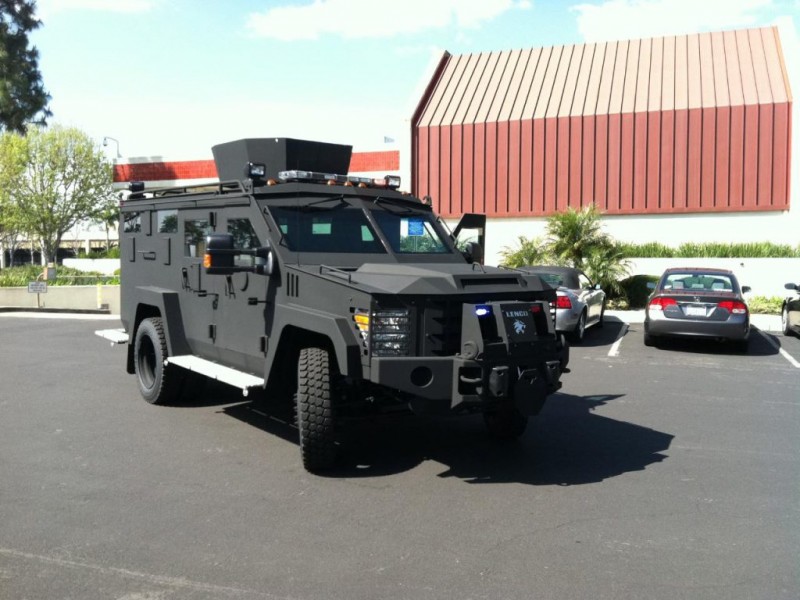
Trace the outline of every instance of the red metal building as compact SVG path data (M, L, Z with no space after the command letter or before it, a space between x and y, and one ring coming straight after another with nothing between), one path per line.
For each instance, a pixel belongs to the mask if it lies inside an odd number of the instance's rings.
M541 216L594 203L607 214L666 214L788 210L792 97L776 27L615 42L462 55L444 55L412 119L412 177L414 194L431 196L437 209L446 217L476 210L492 217Z

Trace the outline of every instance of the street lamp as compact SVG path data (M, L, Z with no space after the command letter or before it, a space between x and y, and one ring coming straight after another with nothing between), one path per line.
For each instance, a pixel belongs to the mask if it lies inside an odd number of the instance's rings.
M109 140L114 142L116 145L116 158L121 158L121 155L119 151L119 142L118 140L114 138L109 136L105 136L103 139L103 146L107 148L108 142Z

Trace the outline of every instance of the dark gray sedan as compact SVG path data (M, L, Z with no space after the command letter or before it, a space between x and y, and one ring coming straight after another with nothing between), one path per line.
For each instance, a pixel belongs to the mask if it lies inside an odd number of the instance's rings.
M733 343L744 352L747 348L750 331L749 309L743 296L750 288L740 286L734 274L727 270L704 268L672 268L664 272L649 299L646 309L644 343L649 346L654 346L658 338L676 336L716 339Z
M790 295L784 299L782 307L782 328L784 335L789 335L794 334L800 336L800 283L788 283L784 285L786 289L791 291Z

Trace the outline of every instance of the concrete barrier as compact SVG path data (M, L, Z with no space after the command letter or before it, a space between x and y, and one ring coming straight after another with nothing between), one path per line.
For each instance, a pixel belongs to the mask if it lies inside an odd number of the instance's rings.
M120 286L95 285L91 286L48 286L46 294L29 293L27 287L12 287L0 288L0 307L19 308L40 308L70 310L88 310L107 309L113 314L120 314Z

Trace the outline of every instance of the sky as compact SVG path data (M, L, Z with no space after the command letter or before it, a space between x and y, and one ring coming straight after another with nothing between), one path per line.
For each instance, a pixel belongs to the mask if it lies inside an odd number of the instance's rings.
M212 144L248 137L291 137L349 144L359 151L394 149L408 137L409 120L443 52L459 54L747 28L779 24L785 55L798 56L797 30L800 26L800 0L224 0L37 0L42 25L30 38L39 51L43 82L52 98L50 123L79 128L101 144L105 137L111 138L104 149L110 157L160 157L172 160L210 159ZM790 84L798 91L800 84L790 73Z

